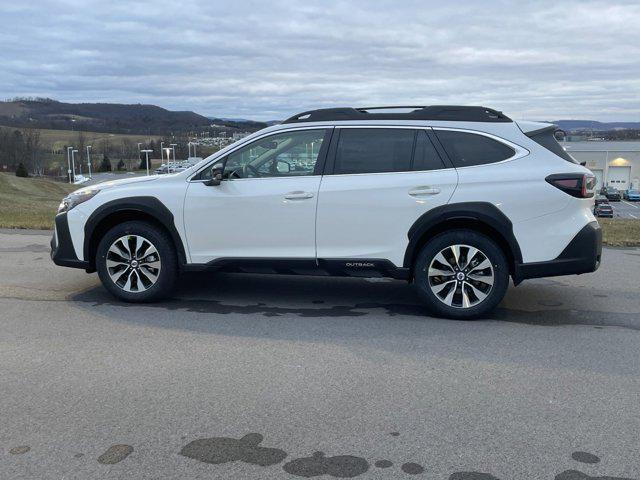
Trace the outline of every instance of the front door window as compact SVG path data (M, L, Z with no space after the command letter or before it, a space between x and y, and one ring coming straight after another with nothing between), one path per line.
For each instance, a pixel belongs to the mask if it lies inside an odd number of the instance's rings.
M224 168L223 178L230 180L243 178L285 177L314 175L317 161L326 135L327 129L318 129L316 130L303 130L272 135L256 141L230 154L227 158Z

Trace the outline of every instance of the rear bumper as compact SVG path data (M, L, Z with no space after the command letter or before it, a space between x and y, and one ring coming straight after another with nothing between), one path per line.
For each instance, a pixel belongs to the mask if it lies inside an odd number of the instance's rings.
M88 262L82 261L77 258L72 242L67 219L67 212L56 215L55 220L55 231L50 243L51 247L51 258L56 265L84 269L90 268Z
M596 271L600 265L602 249L602 233L598 222L594 221L583 227L557 258L550 261L517 264L515 269L513 278L516 285L526 279L588 273Z

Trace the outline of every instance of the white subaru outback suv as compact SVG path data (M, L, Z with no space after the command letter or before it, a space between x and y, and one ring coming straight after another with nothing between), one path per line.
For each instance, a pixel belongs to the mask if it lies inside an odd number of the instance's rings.
M180 272L197 270L374 277L383 276L410 281L434 314L452 318L476 318L497 306L505 294L511 276L515 285L528 278L594 272L601 259L601 231L592 211L595 179L588 169L576 163L555 140L553 124L516 122L499 112L485 107L430 106L426 107L380 108L339 108L308 111L246 137L181 173L108 182L78 190L64 199L56 216L51 256L55 264L97 272L106 289L123 301L144 302L168 296Z

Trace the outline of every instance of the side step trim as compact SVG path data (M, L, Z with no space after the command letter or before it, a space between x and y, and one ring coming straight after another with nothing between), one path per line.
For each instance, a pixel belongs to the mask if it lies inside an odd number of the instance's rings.
M409 280L410 269L397 266L388 260L384 259L347 258L333 259L293 258L252 258L238 257L236 258L218 258L206 264L188 264L181 267L185 271L219 271L241 273L279 274L296 275L337 276L360 277L387 277L404 280Z

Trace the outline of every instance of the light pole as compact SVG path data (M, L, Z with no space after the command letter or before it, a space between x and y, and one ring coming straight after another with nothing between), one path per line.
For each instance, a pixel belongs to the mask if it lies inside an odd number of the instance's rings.
M161 164L164 163L164 146L163 148L164 142L161 142L161 150L160 148L161 156Z
M172 149L172 154L173 160L175 163L175 146L176 148L177 144L173 143L171 144L170 145Z
M91 145L87 145L86 147L87 153L87 162L89 179L93 178L92 177L91 169L90 150L92 147Z
M73 183L72 181L72 177L71 172L72 174L71 165L71 159L70 150L73 150L74 147L73 146L69 146L68 148L67 146L67 153L68 167L68 171L69 183Z
M77 149L72 149L71 152L71 162L73 174L73 183L75 183L75 159L74 154L79 152L78 151Z
M141 151L143 153L145 153L146 160L146 164L147 176L149 176L149 153L151 153L154 151L152 150L146 149Z

